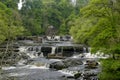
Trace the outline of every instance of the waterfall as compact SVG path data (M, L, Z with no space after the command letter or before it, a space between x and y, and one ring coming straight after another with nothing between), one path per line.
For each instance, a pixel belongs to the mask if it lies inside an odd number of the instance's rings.
M30 47L26 46L27 47L23 46L19 48L19 51L22 53L27 53L25 54L31 58L44 57L43 52L41 52L41 46L28 46ZM55 51L53 48L53 53Z
M104 58L104 59L109 57L109 55L105 55L104 53L100 52L99 51L93 54L91 52L91 48L88 48L88 53L85 54L85 57L88 58Z
M40 52L42 53L38 56L40 57L44 57L43 52Z
M28 47L26 52L27 54L30 58L34 58L38 57L38 52L40 52L40 50L38 46L30 46L32 47ZM40 48L41 48L41 47L40 46Z
M25 65L23 64L27 61L26 60L22 60L22 59L16 64L21 65Z
M21 10L23 3L25 3L25 0L23 1L24 0L19 0L18 6L18 10Z
M87 53L87 51L86 47L83 47L83 53Z
M26 52L27 48L25 46L21 46L19 49L20 52Z
M46 63L45 66L45 68L49 68L50 66L50 64Z
M56 47L54 46L53 45L51 54L55 54Z
M75 7L76 3L76 0L71 0L71 2Z

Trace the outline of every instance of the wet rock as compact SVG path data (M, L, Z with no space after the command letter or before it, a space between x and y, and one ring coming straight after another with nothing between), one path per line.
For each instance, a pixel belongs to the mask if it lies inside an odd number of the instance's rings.
M77 78L81 77L81 73L79 72L77 73L76 73L73 75L63 75L62 77L68 78L71 79L79 79Z
M50 59L65 59L65 57L61 56L63 55L53 54L48 54L47 58Z
M97 68L98 64L98 62L94 60L87 60L85 66L86 64L85 68L87 68L92 69Z
M33 62L35 61L33 59L29 59L24 63L27 65L32 63Z
M83 79L88 80L98 80L97 74L91 73L85 73L83 77Z
M48 54L48 57L55 57L57 55L55 54Z
M74 80L75 79L74 76L70 75L72 76L68 75L64 75L60 77L64 78L62 79L61 80L65 79L63 80L69 80L67 79Z
M67 78L75 79L74 78L76 77L72 76L67 76Z
M70 67L73 67L78 65L82 65L83 64L81 60L80 59L76 59L68 58L70 59L66 59L62 61L55 62L50 64L50 68L53 68L59 70Z
M49 68L51 68L54 69L52 68L59 70L66 68L68 67L66 66L65 65L62 61L58 61L60 62L55 62L50 64Z
M19 59L26 59L26 60L30 58L28 55L25 54L27 53L21 52L19 54Z
M79 65L82 65L83 63L81 59L73 58L67 58L69 59L65 59L63 62L66 66L71 67Z
M79 73L74 74L74 78L76 79L80 77L81 75L81 73L77 72Z
M82 74L83 79L86 80L98 80L98 76L96 75L98 75L98 71L91 69L93 70L88 70L83 73Z

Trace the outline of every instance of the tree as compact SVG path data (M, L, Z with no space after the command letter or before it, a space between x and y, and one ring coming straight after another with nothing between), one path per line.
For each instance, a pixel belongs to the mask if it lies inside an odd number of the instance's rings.
M27 34L31 33L29 34L35 35L39 35L43 32L42 29L41 24L42 26L42 18L41 14L43 14L41 12L42 4L41 0L32 0L34 1L30 0L26 0L26 1L23 5L22 10L21 8L20 12L22 16L22 21L23 25L27 30L29 33Z
M19 0L0 0L0 2L2 2L4 4L9 8L17 10L17 4Z
M5 3L0 2L0 46L4 41L6 44L5 43L6 47L6 48L4 52L0 52L0 59L1 67L5 59L6 60L8 57L7 55L9 54L8 49L12 41L15 40L16 37L20 35L22 35L22 34L24 30L24 29L21 25L21 23L17 19L18 15L17 17L14 13L16 13L13 11L16 11L11 9L13 8L8 8ZM9 57L10 56L14 53L10 53L10 54ZM6 56L7 58L5 58Z
M119 53L120 51L119 47L120 47L119 45L120 41L120 32L119 34L120 29L119 26L120 26L119 22L120 16L120 11L119 13L120 8L117 7L119 7L119 3L118 1L120 0L107 0L103 1L99 0L92 0L86 7L84 7L81 9L81 13L80 18L79 17L76 21L75 27L74 25L71 29L71 34L75 37L76 41L82 43L86 43L91 46L93 51L95 52L100 51L106 53L110 53L114 54L115 53ZM74 30L73 28L78 28Z
M14 31L12 29L14 28L11 26L15 26L14 23L13 17L12 14L12 10L11 10L4 5L4 4L0 2L0 34L1 36L0 41L2 42L6 39L8 39L8 35L12 35L10 36L12 37L16 37L17 35L17 32L18 31L15 32L16 35L15 36L13 36L13 34L8 33ZM19 28L19 27L15 27L18 28L17 31L18 30L19 30ZM19 33L18 32L18 34L19 34Z

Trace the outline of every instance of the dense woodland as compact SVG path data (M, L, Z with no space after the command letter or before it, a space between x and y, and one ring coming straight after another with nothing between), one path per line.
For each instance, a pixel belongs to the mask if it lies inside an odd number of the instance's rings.
M112 56L110 59L102 60L103 71L100 75L100 80L120 80L120 76L119 78L120 72L120 27L120 0L78 0L74 3L72 3L72 0L25 0L23 1L23 5L21 9L18 9L18 4L19 0L0 0L0 43L4 42L5 40L9 41L13 40L18 36L28 36L32 35L38 36L47 35L47 30L49 26L53 26L55 29L56 35L72 35L76 43L86 44L86 45L91 47L93 53L100 52L102 52L108 54Z

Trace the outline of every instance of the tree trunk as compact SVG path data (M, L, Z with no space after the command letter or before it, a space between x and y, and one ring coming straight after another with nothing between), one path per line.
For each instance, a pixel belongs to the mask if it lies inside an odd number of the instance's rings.
M9 40L8 40L6 45L6 49L4 53L3 51L3 55L1 61L1 68L3 65L4 58L8 51L9 44Z
M113 52L112 57L115 61L116 58L114 53Z

